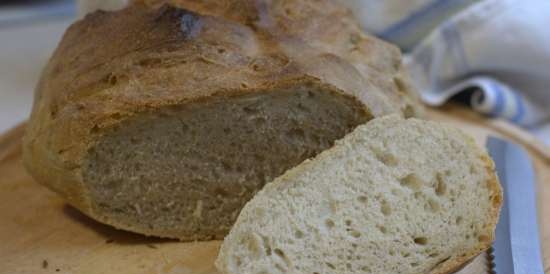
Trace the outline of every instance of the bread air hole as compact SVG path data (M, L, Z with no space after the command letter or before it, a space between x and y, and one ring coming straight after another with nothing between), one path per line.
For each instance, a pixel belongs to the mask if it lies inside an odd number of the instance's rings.
M284 261L288 263L288 259L285 254L281 249L277 248L273 250L274 254L281 258Z
M410 174L404 177L399 180L401 185L411 189L411 190L416 191L420 190L423 184L423 183L419 177L414 174Z
M299 230L296 230L295 233L295 237L298 239L300 239L304 237L304 235L303 231Z
M264 248L265 254L267 254L267 256L270 256L272 253L272 249L269 243L268 244L268 239L266 237L262 236L261 235L262 243L262 244Z
M415 116L416 112L413 105L409 104L408 103L405 107L405 108L402 109L404 117L406 118L410 118Z
M395 77L393 79L395 85L399 92L403 93L407 93L407 90L406 85L401 78Z
M254 214L257 218L261 218L266 215L266 210L263 208L256 208L254 211L253 210Z
M401 196L402 192L398 189L394 188L391 190L392 195L397 196Z
M309 113L311 112L311 110L303 104L299 103L298 103L297 107L299 107L297 108L304 112Z
M362 272L367 273L371 272L371 269L367 266L362 266L360 269Z
M381 203L381 207L380 209L383 215L387 216L391 215L392 210L389 204L386 200L383 200Z
M437 174L436 179L435 191L436 195L441 196L445 195L446 193L447 188L446 184L443 179L441 174Z
M265 124L267 120L263 117L257 117L253 119L253 122L257 128L258 127L264 126L264 124Z
M428 202L429 208L431 212L435 212L434 213L439 211L440 209L440 205L437 201L433 199L429 199Z
M163 62L164 61L160 58L150 57L152 58L146 58L139 60L138 65L139 66L147 68L152 68L159 67Z
M334 221L330 219L326 219L328 220L325 220L325 224L327 228L332 229L335 225Z
M348 228L347 230L350 235L351 236L355 238L360 238L361 236L361 232L358 231L354 229L350 229Z
M129 79L128 76L122 74L120 75L110 73L104 77L101 81L106 84L112 86L114 86L118 84L118 83L127 82L128 82Z
M253 106L246 106L242 108L242 111L247 114L255 114L259 113L259 112L258 108L257 108Z
M414 243L420 245L426 245L428 243L428 239L425 237L418 237L414 238Z
M241 239L241 244L245 244L250 253L255 255L256 256L262 255L261 254L261 245L260 241L256 235L253 235L249 238L245 238Z
M293 139L299 141L303 140L305 138L305 134L303 130L299 128L294 128L287 132L287 136L291 139Z
M236 266L239 267L242 265L242 261L240 257L236 256L234 256L234 261Z
M275 263L275 268L277 268L280 272L285 273L288 271L281 265L277 263Z
M385 165L391 167L397 166L399 162L398 161L397 157L392 154L383 151L379 148L375 147L372 147L371 149L375 156L377 160L384 164Z

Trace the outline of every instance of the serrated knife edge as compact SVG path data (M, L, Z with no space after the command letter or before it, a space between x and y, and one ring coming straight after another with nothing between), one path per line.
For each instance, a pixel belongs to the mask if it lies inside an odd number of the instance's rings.
M487 142L488 151L495 163L498 176L502 185L504 198L499 221L496 230L496 237L492 253L494 266L493 271L497 274L543 274L536 209L535 180L534 171L529 157L526 151L519 146L505 140L490 136Z

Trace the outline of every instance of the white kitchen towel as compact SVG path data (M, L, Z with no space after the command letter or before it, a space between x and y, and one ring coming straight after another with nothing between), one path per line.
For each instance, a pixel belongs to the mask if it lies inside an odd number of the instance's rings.
M342 0L351 7L366 30L400 46L407 54L405 63L425 103L434 106L441 105L454 96L467 91L470 96L468 101L474 110L489 115L503 118L529 130L550 145L550 28L550 0L414 0L405 2L397 0Z
M365 30L382 38L400 46L403 50L409 50L441 23L454 14L462 10L466 7L481 0L410 0L406 1L400 0L341 0L341 2L351 8Z
M550 135L548 131L550 120L550 28L550 0L486 0L469 7L444 22L414 48L406 60L407 66L424 102L436 106L442 104L455 94L468 90L476 90L471 98L471 105L477 111L506 119L530 130L541 138L546 144L550 144Z
M468 98L467 102L474 110L487 115L503 118L528 129L534 128L547 118L546 111L535 103L523 96L508 85L488 76L472 76L438 92L425 92L421 94L423 101L429 105L438 106L446 102L452 97L461 93L468 92Z

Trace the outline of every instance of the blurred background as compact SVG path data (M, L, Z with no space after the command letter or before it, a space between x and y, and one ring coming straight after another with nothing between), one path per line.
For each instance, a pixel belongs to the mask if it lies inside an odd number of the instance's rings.
M41 71L65 30L75 19L77 14L77 5L75 0L0 0L0 134L28 117L32 103L33 91Z

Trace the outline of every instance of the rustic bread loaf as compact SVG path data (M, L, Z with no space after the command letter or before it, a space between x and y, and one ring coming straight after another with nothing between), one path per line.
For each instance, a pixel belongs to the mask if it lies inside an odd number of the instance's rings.
M202 1L180 0L167 5L160 1L142 1L117 12L94 12L69 28L44 71L36 92L35 102L24 143L24 163L34 178L62 195L74 206L93 218L119 228L146 234L188 240L222 238L233 223L243 205L267 182L308 158L331 146L334 141L373 117L394 113L406 116L418 115L419 107L401 68L400 54L397 48L362 33L348 11L329 1L206 0Z
M486 153L477 147L471 138L456 130L434 123L411 118L407 120L392 116L375 119L358 127L330 149L288 171L267 185L244 207L222 246L216 264L223 274L290 273L411 273L449 273L490 246L493 238L502 198L493 163Z

